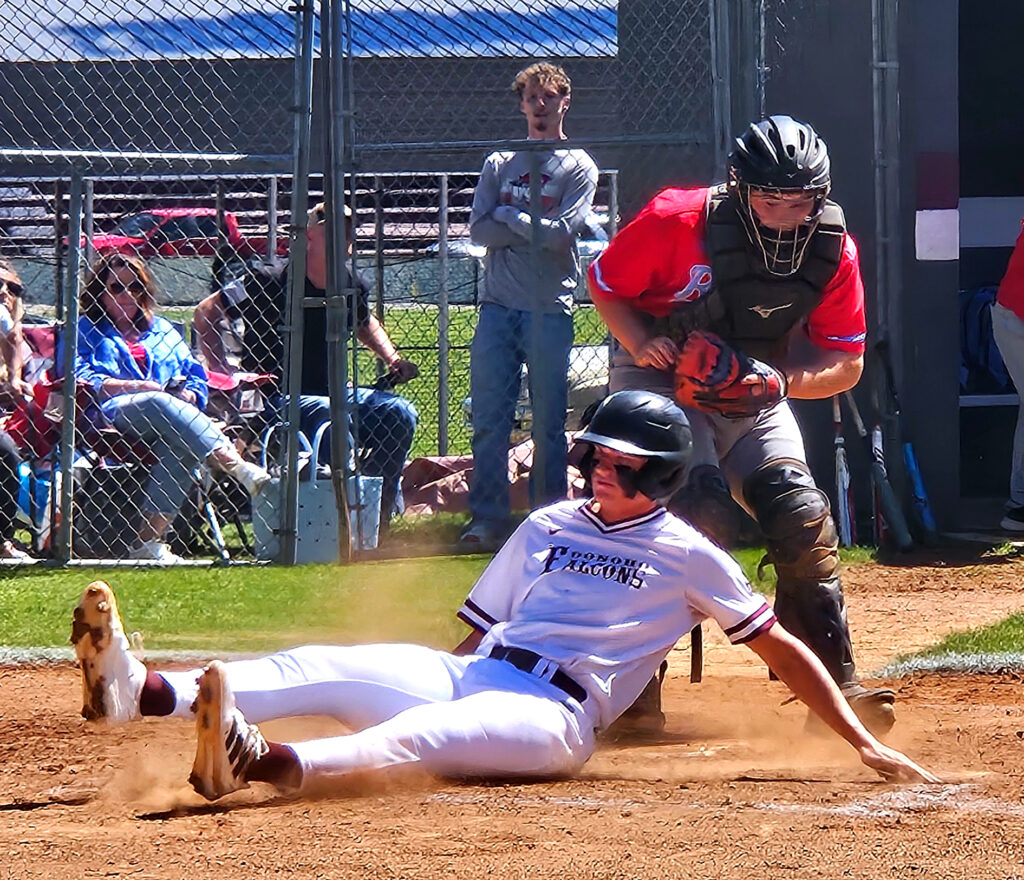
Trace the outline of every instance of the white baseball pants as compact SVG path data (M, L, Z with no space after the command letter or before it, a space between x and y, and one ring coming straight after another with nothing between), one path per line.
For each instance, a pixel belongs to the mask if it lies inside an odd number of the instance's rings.
M306 646L257 659L226 663L228 681L239 709L252 722L305 715L332 716L358 732L347 735L286 744L298 755L305 784L320 783L351 773L419 763L428 772L448 776L494 777L567 775L579 770L594 750L594 729L582 706L554 685L502 661L475 655L458 656L416 645L380 644L350 647ZM191 717L191 706L197 695L198 670L160 673L176 693L175 716Z

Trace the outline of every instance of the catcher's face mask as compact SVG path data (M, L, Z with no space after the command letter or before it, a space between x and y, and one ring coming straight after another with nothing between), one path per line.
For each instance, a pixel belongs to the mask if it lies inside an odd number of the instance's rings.
M732 184L740 204L740 216L752 244L759 250L766 268L772 275L784 277L794 274L800 267L812 235L818 224L828 193L828 187L792 190L756 188L735 180Z

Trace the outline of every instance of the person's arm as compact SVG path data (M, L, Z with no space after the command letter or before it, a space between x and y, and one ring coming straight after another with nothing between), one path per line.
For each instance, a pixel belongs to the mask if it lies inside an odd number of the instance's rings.
M19 396L23 394L21 376L22 370L21 366L20 337L17 325L6 334L0 334L0 355L6 368L7 380L7 385L11 393Z
M226 319L226 313L221 294L217 292L208 296L196 306L193 316L193 323L197 336L201 355L210 370L230 374L234 371L228 361L220 326Z
M358 326L356 332L358 340L377 356L400 382L409 381L419 375L418 365L402 358L383 326L375 316L370 314L365 323Z
M809 315L805 326L798 326L790 333L787 353L775 365L785 372L789 383L788 394L792 398L813 399L826 398L850 389L859 381L863 368L863 358L866 330L864 287L859 268L859 259L855 242L850 236L846 236L840 265L823 292L821 300Z
M802 701L831 728L857 750L863 763L888 781L911 782L940 782L938 778L901 753L882 744L865 729L817 657L801 642L776 623L746 643L791 690Z
M671 338L664 336L650 336L648 326L642 313L634 307L630 300L621 299L605 293L588 276L588 282L592 300L599 314L611 333L630 354L638 366L659 369L668 369L674 366L679 354L678 346Z
M566 252L571 249L579 232L592 208L598 177L596 166L591 162L582 162L573 156L567 187L560 202L557 216L537 218L541 247L547 250ZM494 216L528 242L532 239L534 220L532 213L508 206L496 209Z
M797 399L816 399L827 398L853 388L861 377L864 362L863 353L821 348L811 341L799 327L793 335L787 354L773 365L785 372L788 383L788 396Z
M473 243L490 248L497 248L524 244L524 239L504 223L495 218L494 212L500 205L500 189L497 172L498 154L491 154L484 163L474 195L470 221L470 236Z
M207 375L205 369L196 359L185 341L173 326L167 326L167 341L173 346L172 357L179 363L175 372L184 377L184 384L171 392L175 396L195 406L201 410L205 410L208 401L209 391Z

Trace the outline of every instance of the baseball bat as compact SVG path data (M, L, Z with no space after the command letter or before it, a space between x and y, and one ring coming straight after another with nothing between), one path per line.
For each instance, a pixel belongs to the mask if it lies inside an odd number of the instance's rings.
M881 340L876 344L875 349L883 368L888 393L900 433L904 465L911 497L911 504L925 544L931 546L938 543L939 532L924 483L913 444L906 429L902 415L902 410L887 340Z
M886 546L890 541L889 530L880 506L879 492L873 486L872 499L873 534L875 546ZM876 422L871 430L871 447L873 460L882 468L888 480L888 473L885 462L884 439L881 425Z
M874 383L869 383L874 420L871 432L871 456L881 469L887 481L891 483L886 462L884 439L884 434L881 423L881 411L878 405L877 391ZM880 494L878 490L873 488L872 496L873 502L873 521L875 545L879 547L887 546L892 543L890 531L880 504Z
M834 447L838 533L841 546L850 547L855 543L851 485L843 431L840 401L838 396L833 396L832 401L834 431Z
M894 541L900 551L907 551L913 548L913 541L897 497L890 484L885 470L873 455L871 440L861 416L853 395L849 390L844 393L857 433L863 442L870 461L873 487L878 493L879 507Z

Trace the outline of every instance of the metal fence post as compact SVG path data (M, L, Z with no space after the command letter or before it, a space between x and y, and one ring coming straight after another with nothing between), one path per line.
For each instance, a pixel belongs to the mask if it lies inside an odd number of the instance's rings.
M325 204L327 211L327 287L326 295L328 372L331 426L331 469L338 514L339 562L351 561L354 548L349 521L349 511L353 503L360 504L360 498L349 499L347 479L350 469L349 415L347 402L348 370L347 334L348 316L346 294L354 294L355 278L347 288L341 284L345 271L346 240L344 214L346 199L345 175L346 167L345 145L346 141L345 15L342 0L323 0L321 11L322 34L326 32L328 52L325 83L329 110L329 124L325 126L325 153L328 170L324 179Z
M529 381L532 415L531 434L534 439L533 450L533 465L531 469L532 505L548 500L546 473L548 450L544 439L547 428L548 399L551 392L542 379L548 372L543 366L550 355L544 344L542 298L540 282L543 276L542 229L541 222L544 216L542 201L541 152L533 148L529 153L529 197L531 221L530 251L535 277L532 294L530 347L531 353L530 363L533 368ZM516 389L518 393L519 381L516 376Z
M289 286L286 310L288 327L282 328L284 339L284 358L287 365L286 443L282 491L284 504L279 531L279 561L288 565L296 563L297 540L299 397L301 389L303 315L306 269L306 241L312 93L314 0L304 0L296 9L300 12L296 25L295 91L293 136L294 150L289 257Z
M61 430L60 467L61 478L60 507L61 520L57 532L57 551L59 560L65 564L71 559L73 526L72 517L73 476L72 470L75 454L76 391L75 362L77 351L77 337L82 223L83 211L83 181L79 171L74 171L71 176L69 198L68 244L65 289L67 301L62 333L64 345L62 366L63 374L62 394L64 407Z
M449 202L449 175L443 172L440 176L439 207L439 290L438 315L438 455L448 455L449 401L449 265L448 242Z
M84 182L84 227L85 247L84 254L86 266L92 266L95 258L95 250L93 245L94 227L94 181L90 179Z
M277 175L272 175L268 182L267 206L268 222L268 235L266 261L271 264L276 257L278 245L278 179Z
M710 34L713 128L715 156L715 174L718 179L724 179L728 152L728 146L732 128L731 115L732 98L731 93L731 47L729 21L729 4L720 0L708 0Z

